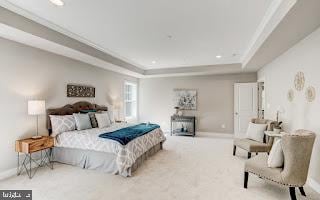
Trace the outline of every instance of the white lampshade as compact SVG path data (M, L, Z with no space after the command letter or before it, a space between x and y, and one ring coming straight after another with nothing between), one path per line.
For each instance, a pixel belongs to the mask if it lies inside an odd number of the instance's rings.
M32 101L28 101L28 114L31 115L40 115L45 114L46 110L45 109L45 101L41 100L30 100Z

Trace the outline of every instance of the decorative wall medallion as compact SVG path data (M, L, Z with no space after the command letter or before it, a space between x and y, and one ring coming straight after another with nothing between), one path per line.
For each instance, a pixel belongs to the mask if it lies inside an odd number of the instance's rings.
M314 101L316 96L315 88L313 86L309 86L306 90L305 94L306 96L307 101L310 102Z
M295 77L294 84L297 91L302 91L304 87L305 81L304 73L302 72L298 72Z
M294 92L291 88L288 92L287 97L288 101L291 102L293 101L294 97Z
M77 85L69 84L67 86L67 97L90 97L94 98L95 96L95 88L90 86Z

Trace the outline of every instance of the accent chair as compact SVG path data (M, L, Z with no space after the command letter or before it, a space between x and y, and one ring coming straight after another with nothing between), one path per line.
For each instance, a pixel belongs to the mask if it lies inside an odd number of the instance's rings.
M271 149L273 142L273 138L267 138L267 136L265 134L264 141L265 142L261 142L245 138L236 138L234 139L233 152L233 156L235 156L237 147L238 147L247 151L248 151L248 159L251 158L251 153L256 153L256 154L264 152L267 153L269 153ZM252 123L261 124L268 124L267 129L265 130L272 131L275 125L277 122L271 120L255 118L251 120Z
M272 181L278 184L289 187L290 196L292 200L296 200L295 187L299 188L300 192L303 196L306 196L303 187L306 183L309 167L313 146L315 139L315 133L305 130L298 130L291 134L286 134L282 137L281 142L281 146L283 151L284 157L284 163L283 167L279 168L269 168L267 165L268 157L265 153L254 157L246 161L245 165L244 174L244 188L247 188L249 173L256 175L260 178L267 180Z

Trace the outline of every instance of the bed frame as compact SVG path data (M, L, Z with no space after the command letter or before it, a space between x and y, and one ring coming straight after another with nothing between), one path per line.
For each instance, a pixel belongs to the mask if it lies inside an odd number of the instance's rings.
M61 163L68 164L81 167L87 169L93 169L110 173L117 174L111 166L110 159L108 161L107 157L110 158L110 155L107 155L108 153L77 149L65 148L55 147L53 156L54 160ZM82 110L87 110L106 111L109 109L105 106L102 106L84 101L80 101L73 104L69 104L62 107L61 108L47 109L47 128L49 132L49 136L52 132L52 128L49 115L71 115L74 113L78 113ZM163 141L150 149L139 157L132 166L128 169L127 173L122 176L131 176L131 173L141 166L147 159L159 151L163 149ZM95 160L95 162L90 162L91 160ZM98 163L96 162L98 159ZM105 166L109 165L109 167Z

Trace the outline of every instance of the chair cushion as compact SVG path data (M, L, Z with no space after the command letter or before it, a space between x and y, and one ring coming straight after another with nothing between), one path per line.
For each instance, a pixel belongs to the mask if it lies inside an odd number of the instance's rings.
M268 157L268 163L267 161L268 167L272 168L276 168L283 167L284 161L284 156L283 151L281 145L281 139L279 139L275 141L271 149L270 154Z
M245 171L248 172L252 173L264 179L270 180L278 183L282 184L283 180L282 182L281 174L282 168L269 168L267 165L268 156L265 154L261 154L253 157L245 162Z
M264 143L255 141L250 139L244 138L242 139L234 139L234 145L250 152L269 152L271 148L271 145Z
M263 142L264 134L264 130L265 132L267 128L267 124L258 124L250 122L248 127L247 132L246 138L254 140L259 142Z

